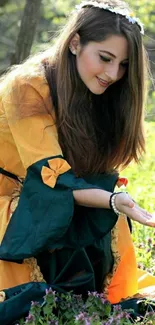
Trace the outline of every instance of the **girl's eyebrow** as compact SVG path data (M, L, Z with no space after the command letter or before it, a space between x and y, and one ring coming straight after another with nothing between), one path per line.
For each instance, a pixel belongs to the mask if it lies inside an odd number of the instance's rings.
M104 50L100 50L98 51L103 52L115 58L117 57L112 53L108 51ZM121 61L128 61L128 58L125 59Z
M98 51L103 52L110 55L115 58L117 57L115 55L108 51L102 50L100 50Z

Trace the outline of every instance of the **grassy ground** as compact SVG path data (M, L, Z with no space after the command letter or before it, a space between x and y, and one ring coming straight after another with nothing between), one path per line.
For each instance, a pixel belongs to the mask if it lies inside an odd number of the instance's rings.
M149 211L155 213L155 122L149 122L145 124L147 140L146 145L146 153L142 160L140 165L131 164L121 175L127 177L129 181L129 185L127 186L127 190L132 196L137 203L144 208ZM149 271L155 275L155 228L146 227L134 222L133 227L133 238L135 245L137 257L137 261L140 267Z

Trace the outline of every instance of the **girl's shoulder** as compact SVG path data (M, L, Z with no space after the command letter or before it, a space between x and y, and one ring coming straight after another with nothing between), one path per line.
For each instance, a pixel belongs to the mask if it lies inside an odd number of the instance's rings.
M47 82L44 75L43 67L41 67L41 64L35 65L34 65L26 63L16 66L15 66L0 79L0 92L6 91L8 93L15 91L24 86L31 86L37 89L39 91L37 92L42 92L42 87L48 87Z
M18 66L11 71L5 76L3 78L0 83L0 96L4 103L11 103L19 106L27 104L31 108L35 104L39 111L43 113L48 112L50 113L52 104L50 94L50 90L45 76L43 67L39 64L34 65L25 63Z

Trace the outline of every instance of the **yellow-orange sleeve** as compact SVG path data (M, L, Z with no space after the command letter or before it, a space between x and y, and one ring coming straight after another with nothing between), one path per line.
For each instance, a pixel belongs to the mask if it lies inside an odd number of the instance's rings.
M62 157L62 151L58 142L58 136L54 116L51 105L51 114L48 105L50 101L49 98L49 90L47 84L40 78L35 78L32 80L21 80L15 81L10 91L5 90L5 95L3 95L3 103L10 130L16 147L20 156L24 168L26 169L34 163L42 159L54 156L61 155Z

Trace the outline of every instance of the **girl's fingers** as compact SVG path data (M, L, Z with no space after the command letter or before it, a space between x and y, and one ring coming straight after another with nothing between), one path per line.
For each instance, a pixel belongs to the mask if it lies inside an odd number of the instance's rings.
M147 216L148 217L146 218L151 220L153 217L150 213L146 212Z
M133 220L138 222L144 225L148 225L149 226L154 227L155 221L155 220L152 220L153 216L148 212L142 208L137 205L129 195L125 195L127 196L124 198L123 197L123 202L124 203L120 204L121 194L117 196L116 197L116 207L118 204L118 210L125 214L130 218Z
M134 208L136 209L138 213L140 213L146 217L148 219L150 219L154 216L152 214L147 211L136 204L136 201L134 204Z
M152 216L148 213L145 211L138 210L137 212L147 220L151 220L152 218Z
M152 218L153 217L152 214L142 208L137 205L136 206L139 210L140 212L147 216L147 218Z
M150 226L155 227L155 216L153 215L151 219L146 221L146 224Z
M155 219L153 219L152 215L143 209L139 208L136 204L131 210L129 207L124 207L123 211L127 216L133 220L138 222L144 225L150 226L153 227L155 226Z
M146 221L146 225L147 225L151 227L155 227L155 219L154 221L148 220Z
M153 222L152 223L151 219L145 219L147 218L141 215L139 215L137 219L138 220L134 219L136 221L137 221L142 224L146 226L155 227L155 221Z
M144 209L139 206L138 205L130 196L129 194L130 199L133 201L134 205L133 204L132 208L133 206L137 208L137 210L138 210L148 219L152 219L152 214L151 214Z

